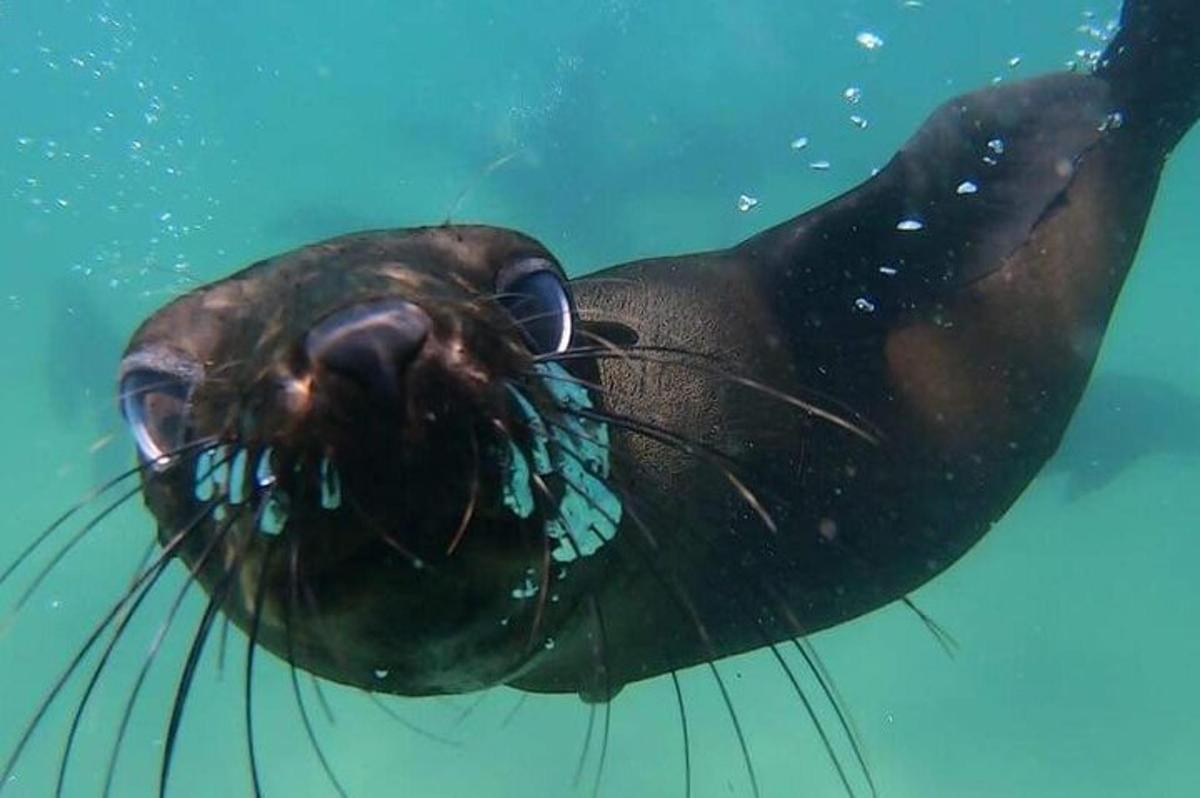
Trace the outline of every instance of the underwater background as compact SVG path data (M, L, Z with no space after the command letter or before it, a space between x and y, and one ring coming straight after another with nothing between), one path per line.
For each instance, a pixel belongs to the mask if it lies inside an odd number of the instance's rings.
M838 0L834 2L570 0L318 3L313 0L0 0L0 564L8 564L56 515L133 460L112 400L122 343L139 321L174 294L274 252L349 230L470 220L514 227L541 239L574 275L633 258L725 246L858 184L886 160L936 105L962 91L1054 70L1094 48L1119 3L1028 0ZM914 597L956 639L952 657L909 612L892 607L813 638L851 713L880 796L1184 796L1200 794L1200 687L1196 686L1200 495L1200 224L1200 134L1176 151L1088 393L1060 454L976 550ZM477 697L374 703L361 693L326 685L327 714L307 677L298 682L322 748L350 796L590 796L597 778L602 718L573 696L528 698L503 688ZM85 536L17 614L11 613L49 553L0 586L0 763L9 756L47 691L133 574L154 531L136 500ZM773 658L760 653L721 662L764 796L845 794L812 724ZM223 668L211 640L188 704L171 779L171 796L250 795L243 711L244 637L231 632ZM630 685L614 701L600 795L684 796L683 742L670 679ZM130 625L82 719L64 795L100 795L128 697L184 579L178 566ZM154 795L171 701L204 598L192 590L162 642L129 719L111 793ZM255 660L255 737L265 795L335 796L304 733L287 669L265 654ZM752 795L737 739L711 676L701 667L680 675L689 718L693 796ZM45 717L0 796L51 795L71 715L96 660L92 655ZM854 760L827 707L818 707L845 762ZM849 770L855 793L870 794L862 775Z

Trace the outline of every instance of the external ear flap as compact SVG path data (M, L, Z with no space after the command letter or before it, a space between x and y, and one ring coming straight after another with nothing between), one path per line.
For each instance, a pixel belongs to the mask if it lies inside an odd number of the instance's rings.
M622 348L636 345L639 340L639 335L635 329L619 321L607 319L602 320L580 321L580 328L584 331L583 340L577 340L576 345L585 346L610 344Z

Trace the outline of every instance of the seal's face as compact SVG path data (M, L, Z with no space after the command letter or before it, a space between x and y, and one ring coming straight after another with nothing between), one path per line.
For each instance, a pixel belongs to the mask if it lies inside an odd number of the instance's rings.
M513 232L479 227L444 227L346 236L265 261L175 301L150 318L134 336L121 366L121 404L146 465L143 488L165 546L176 548L220 606L258 642L294 663L326 677L376 690L410 694L461 691L497 683L517 673L574 607L549 597L570 560L573 580L586 580L592 567L578 558L619 514L619 507L603 510L608 445L603 427L588 427L585 373L573 374L547 360L570 346L574 324L571 299L559 265L539 243ZM592 520L581 522L565 506L585 493Z

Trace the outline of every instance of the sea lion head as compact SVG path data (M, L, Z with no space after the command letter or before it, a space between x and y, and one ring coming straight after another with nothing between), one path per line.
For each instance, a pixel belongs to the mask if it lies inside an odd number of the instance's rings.
M569 571L573 596L595 578L600 558L587 558L612 536L622 509L605 486L608 466L607 429L591 415L587 362L554 360L570 347L576 324L571 295L561 267L544 247L529 237L496 228L447 226L348 235L265 260L177 299L148 319L134 335L121 364L120 402L144 463L143 492L165 546L175 547L215 602L265 648L318 675L375 690L412 695L466 691L506 681L544 650L575 604L557 585Z

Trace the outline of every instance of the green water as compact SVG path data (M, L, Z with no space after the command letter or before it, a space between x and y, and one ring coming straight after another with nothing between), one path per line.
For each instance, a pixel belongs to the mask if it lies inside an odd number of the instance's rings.
M1058 68L1091 40L1076 31L1089 7L1102 27L1117 3L928 0L918 9L893 0L818 2L405 2L199 2L0 0L0 328L5 389L0 394L0 562L8 563L51 518L130 457L113 414L110 383L125 335L171 294L277 250L348 229L440 222L468 187L454 218L512 226L540 237L575 275L628 258L726 245L855 184L881 165L935 104L962 90ZM1138 399L1088 393L1089 441L1109 434L1115 452L1146 428L1178 446L1153 446L1101 488L1070 499L1061 466L1039 479L983 544L916 598L959 642L951 659L909 614L892 608L815 638L854 718L881 796L1187 796L1199 792L1200 705L1193 675L1200 648L1195 626L1200 413L1136 413ZM328 687L332 724L300 682L325 752L352 796L588 796L597 770L600 714L579 785L572 786L590 715L575 697L519 700L508 690L474 700L389 702L402 724L355 693ZM1200 396L1197 342L1200 140L1195 135L1177 152L1106 342L1098 373L1140 378L1146 389ZM83 540L0 635L0 753L8 751L90 627L129 580L152 530L137 507L123 509ZM843 795L818 739L774 660L754 654L722 663L764 795ZM223 676L211 644L191 696L171 785L176 797L250 794L242 709L243 638L231 633ZM629 686L612 707L603 796L683 796L683 750L670 680ZM81 727L66 795L99 795L116 727L151 640L183 580L174 571L130 627ZM259 762L267 795L333 796L304 735L286 670L263 654L256 663L255 714ZM152 795L172 693L203 600L186 598L132 714L112 794ZM693 796L751 795L738 743L710 675L703 669L681 675L688 706ZM86 668L49 712L3 796L47 796ZM0 589L0 607L17 603L36 566ZM887 44L869 52L854 41L866 29ZM735 207L743 192L761 201L749 214ZM452 740L452 745L414 733L405 722ZM861 104L847 105L846 88L861 87Z

